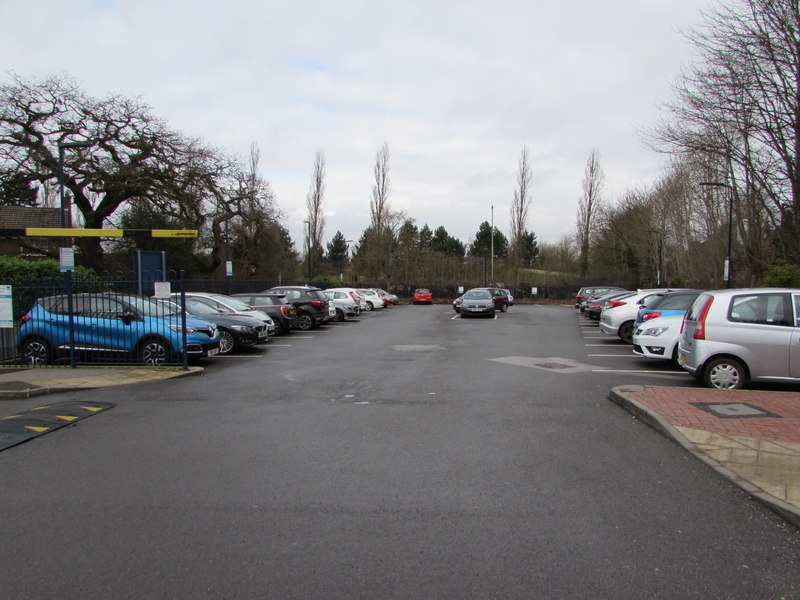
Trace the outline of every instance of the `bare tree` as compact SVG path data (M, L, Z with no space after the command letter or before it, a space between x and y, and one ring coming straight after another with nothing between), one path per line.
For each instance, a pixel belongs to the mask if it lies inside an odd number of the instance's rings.
M325 183L325 155L323 149L316 152L314 167L309 191L306 198L306 204L308 212L308 226L305 233L306 237L306 248L312 254L305 259L310 261L312 256L316 257L318 263L322 256L322 239L325 226L324 205Z
M596 149L592 149L586 163L582 187L582 194L578 203L577 226L576 238L579 250L579 263L581 276L585 277L588 271L590 243L596 228L597 215L602 206L602 196L605 177L599 162L599 154Z
M390 191L390 149L386 142L377 150L374 168L374 182L372 190L372 197L370 203L370 209L371 227L380 238L388 224L390 213L389 195Z
M514 193L514 197L510 211L511 218L510 237L510 249L514 257L521 258L527 219L531 200L532 169L530 165L528 148L524 145L519 160L517 179L517 188Z

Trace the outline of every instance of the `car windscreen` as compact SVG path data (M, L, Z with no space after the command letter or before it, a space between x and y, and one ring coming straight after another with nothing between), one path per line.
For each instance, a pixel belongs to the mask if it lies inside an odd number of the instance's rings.
M479 290L475 290L473 291L469 291L462 297L466 300L490 299L493 297L489 291Z
M229 296L217 295L210 296L219 302L228 306L236 311L248 311L252 308L240 300Z

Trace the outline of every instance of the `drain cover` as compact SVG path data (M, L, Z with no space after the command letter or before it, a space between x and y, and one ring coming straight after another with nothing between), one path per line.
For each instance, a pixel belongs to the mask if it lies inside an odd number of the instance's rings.
M748 403L690 403L694 406L704 411L712 414L720 418L782 418L781 415L774 414L759 407Z

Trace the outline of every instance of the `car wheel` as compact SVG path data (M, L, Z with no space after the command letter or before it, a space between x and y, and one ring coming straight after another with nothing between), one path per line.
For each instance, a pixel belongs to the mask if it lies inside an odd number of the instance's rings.
M508 308L508 305L505 303L503 303L500 309L502 313L503 313L507 312Z
M342 309L336 309L336 320L337 322L341 322L345 321L345 315Z
M165 341L155 338L144 340L139 349L139 359L141 363L150 366L157 366L162 365L168 362L170 357L170 347Z
M369 311L373 311L374 307L373 303L368 301L366 310Z
M275 335L283 335L287 333L287 329L283 323L281 321L275 320Z
M305 313L300 313L302 314L298 314L298 328L301 330L306 331L310 329L314 326L314 320L309 314Z
M633 343L632 337L633 335L634 321L627 321L620 325L618 331L618 336L624 343L629 344Z
M465 317L466 319L466 314L462 312L461 311L460 318L464 319Z
M37 338L33 338L25 341L21 349L22 359L25 364L30 365L45 365L51 363L51 354L49 345L45 340Z
M496 311L491 311L493 312L489 313L489 317L490 319L494 319L496 316Z
M222 355L229 354L234 350L235 344L234 337L231 332L223 329L219 329L220 339L220 343L219 354Z
M730 390L742 388L746 380L746 373L742 364L737 360L730 358L719 358L711 361L707 364L703 371L703 383L707 387L723 390Z

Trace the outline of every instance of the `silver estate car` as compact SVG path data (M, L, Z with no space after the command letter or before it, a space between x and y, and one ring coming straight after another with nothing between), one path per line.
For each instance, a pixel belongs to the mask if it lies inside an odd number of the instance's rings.
M679 342L678 363L707 386L719 389L739 389L748 381L800 382L800 289L759 289L731 289L705 292L696 299L685 316Z

